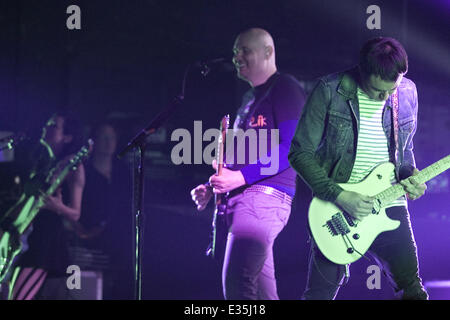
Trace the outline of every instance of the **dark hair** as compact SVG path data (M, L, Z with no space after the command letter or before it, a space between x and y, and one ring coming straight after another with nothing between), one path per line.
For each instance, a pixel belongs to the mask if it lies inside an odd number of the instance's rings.
M386 37L377 37L366 42L363 46L360 52L360 58L359 65L360 71L363 77L367 77L372 74L378 76L382 79L388 81L394 81L398 79L399 74L405 74L408 69L408 58L405 50L401 44L395 39Z
M89 133L90 138L95 139L93 140L97 139L98 136L102 128L103 129L105 127L111 127L117 135L118 132L116 131L118 131L115 124L112 121L108 120L102 120L92 125L89 131L90 135Z

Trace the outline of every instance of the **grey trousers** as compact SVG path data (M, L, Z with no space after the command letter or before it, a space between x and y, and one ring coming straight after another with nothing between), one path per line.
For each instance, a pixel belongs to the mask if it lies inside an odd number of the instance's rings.
M228 200L226 211L229 229L222 273L223 292L226 300L275 300L279 299L277 292L273 254L273 245L276 238L288 221L291 209L291 205L273 196L258 192L250 192L246 190Z

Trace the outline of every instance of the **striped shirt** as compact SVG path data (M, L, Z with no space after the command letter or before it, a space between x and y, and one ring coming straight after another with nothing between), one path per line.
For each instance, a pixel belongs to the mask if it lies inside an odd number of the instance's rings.
M358 86L357 95L359 104L360 122L360 128L358 136L356 156L355 162L348 183L357 183L361 181L378 165L385 162L389 162L389 155L387 138L382 125L382 117L385 101L371 100ZM407 206L406 198L403 196L387 205L386 207L401 206ZM392 172L391 183L396 183L395 174L396 173Z

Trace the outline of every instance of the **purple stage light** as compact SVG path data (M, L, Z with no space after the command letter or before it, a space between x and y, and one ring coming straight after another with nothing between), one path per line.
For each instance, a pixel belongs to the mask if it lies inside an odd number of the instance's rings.
M431 280L433 281L428 281L424 282L424 285L428 292L430 300L450 300L450 280Z

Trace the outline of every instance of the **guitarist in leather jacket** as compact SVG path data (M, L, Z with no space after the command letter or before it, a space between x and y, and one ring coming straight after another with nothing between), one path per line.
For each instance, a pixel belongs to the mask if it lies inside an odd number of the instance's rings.
M408 69L407 53L396 39L379 37L368 41L361 49L359 65L352 69L321 78L307 100L290 149L289 158L290 164L309 186L316 197L323 200L333 202L358 220L362 219L373 211L373 198L358 193L343 190L337 183L357 183L370 173L375 166L383 162L392 161L396 167L396 173L391 176L391 183L399 181L404 187L410 200L417 199L423 195L426 188L425 184L418 184L412 176L406 179L399 174L407 167L413 175L418 173L415 164L413 150L413 139L417 126L417 92L414 82L404 77ZM401 197L387 206L386 214L391 218L401 222L400 227L395 230L381 233L369 249L386 272L396 292L401 292L404 299L427 299L428 297L419 277L417 254L405 197ZM312 252L310 260L307 286L304 295L304 299L334 299L344 275L344 266L335 264L325 258L312 241ZM393 94L398 91L398 112L397 121L393 122ZM398 125L397 134L392 133Z
M32 230L27 240L29 249L19 258L15 272L17 276L10 292L10 299L17 300L48 299L69 299L69 294L66 283L67 276L66 272L69 262L66 232L63 224L64 220L77 221L80 217L82 196L85 181L84 166L80 164L77 170L70 173L59 189L52 195L45 198L45 204L32 223ZM46 126L44 140L51 148L58 162L64 165L75 149L79 147L76 142L80 136L78 123L71 115L64 113L58 113L53 116Z
M278 152L278 166L273 174L262 174L262 169L267 167L260 158L254 163L233 161L232 165L228 156L221 175L212 175L209 180L209 185L201 184L191 191L192 198L200 211L204 209L214 193L223 194L229 193L225 215L228 229L225 252L221 254L224 259L222 274L223 291L225 299L259 299L266 300L279 299L277 292L272 248L276 238L286 224L290 215L292 198L295 191L295 173L289 166L287 155L290 143L305 100L304 91L294 77L278 73L275 62L275 52L273 40L269 33L262 29L254 28L241 33L236 39L233 50L234 54L233 61L239 78L249 83L252 88L244 95L241 107L238 111L233 130L254 130L259 134L260 129L279 130L279 141L272 155ZM250 145L244 150L237 151L234 155L249 154ZM216 170L216 162L212 166ZM273 144L268 143L267 149Z

